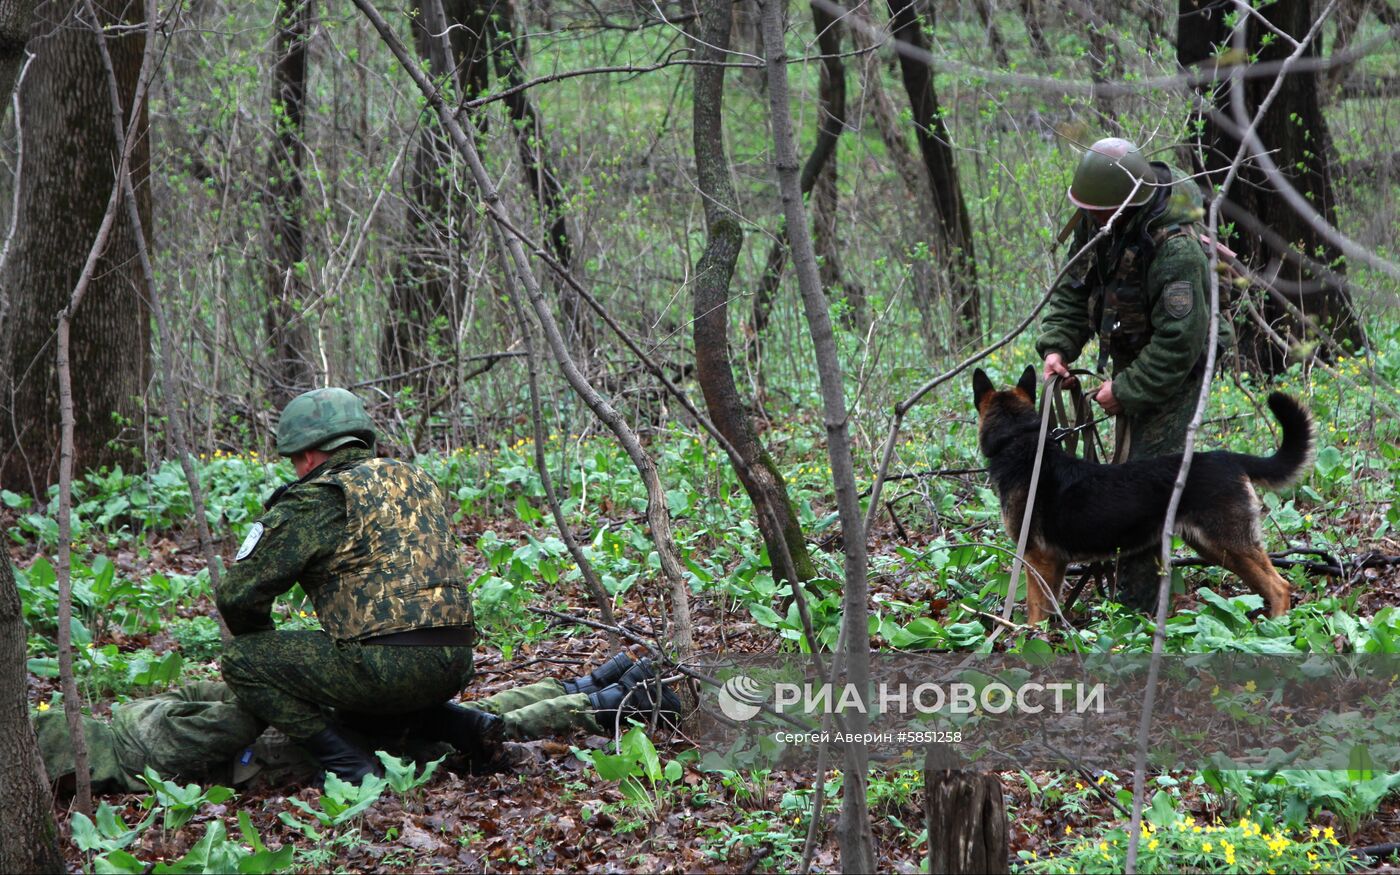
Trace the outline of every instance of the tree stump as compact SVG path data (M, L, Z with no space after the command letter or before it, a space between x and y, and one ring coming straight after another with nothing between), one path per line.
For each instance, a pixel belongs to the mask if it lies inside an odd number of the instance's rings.
M1001 783L996 774L929 768L937 765L935 750L931 749L926 760L924 773L925 811L929 842L929 874L934 875L960 875L964 873L1007 873L1009 869L1008 826Z

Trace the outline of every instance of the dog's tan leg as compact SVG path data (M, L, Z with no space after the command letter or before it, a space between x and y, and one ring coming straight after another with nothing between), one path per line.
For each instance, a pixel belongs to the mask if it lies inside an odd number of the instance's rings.
M1254 545L1243 549L1222 551L1220 559L1222 565L1240 577L1250 588L1264 599L1271 617L1281 617L1287 613L1291 605L1291 591L1287 582L1280 576L1262 547Z
M1025 555L1028 622L1033 625L1054 614L1057 609L1065 567L1065 562L1049 552L1030 548Z

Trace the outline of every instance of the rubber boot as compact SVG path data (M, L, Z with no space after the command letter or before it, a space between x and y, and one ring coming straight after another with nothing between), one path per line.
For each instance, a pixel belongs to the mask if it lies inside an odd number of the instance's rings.
M349 783L358 784L366 775L378 772L377 763L362 749L344 736L336 728L328 727L315 735L300 742L301 746L317 760L324 770Z
M619 681L624 674L635 664L629 653L621 652L616 654L586 676L570 681L563 681L565 692L569 694L582 693L594 693Z
M678 696L659 680L650 659L643 658L626 671L617 683L587 695L596 720L606 732L619 724L619 711L621 720L636 720L644 723L649 722L658 710L661 719L672 726L678 724L682 703Z
M427 711L421 727L421 735L429 740L451 744L460 753L466 756L474 773L488 766L500 754L505 728L505 722L498 715L452 703L445 703Z

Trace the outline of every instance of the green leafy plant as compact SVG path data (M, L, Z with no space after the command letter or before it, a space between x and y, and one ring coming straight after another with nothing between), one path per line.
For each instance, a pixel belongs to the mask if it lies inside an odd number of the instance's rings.
M280 812L279 819L284 823L316 841L321 841L324 830L335 830L359 817L371 806L378 801L389 784L386 778L368 775L358 785L349 783L330 773L326 773L324 787L315 804L296 798L290 800L293 805L314 819L314 824L300 819L290 812Z
M94 871L98 873L115 873L163 875L218 875L235 872L245 875L265 875L291 870L294 850L289 844L276 851L267 849L245 812L239 812L239 823L244 839L252 848L246 847L230 837L222 820L212 820L207 824L204 835L178 860L146 863L125 850L116 850L94 860Z
M441 757L429 763L415 776L416 762L395 757L383 751L378 751L376 755L385 768L384 778L390 789L403 798L426 785L446 757Z
M684 775L684 766L679 759L671 760L663 766L654 745L641 727L635 725L620 739L617 755L575 748L574 753L579 759L594 766L601 778L619 783L619 788L627 802L654 817L660 813L668 802L675 787L679 785Z
M215 785L205 789L197 784L180 785L162 778L154 769L147 767L140 778L153 794L142 800L142 805L147 808L158 807L163 813L163 829L167 832L181 828L206 804L220 804L232 798L235 794L233 790L227 787Z

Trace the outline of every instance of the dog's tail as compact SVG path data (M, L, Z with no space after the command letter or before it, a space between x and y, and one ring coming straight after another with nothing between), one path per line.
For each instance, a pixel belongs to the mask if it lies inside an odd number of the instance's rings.
M1311 464L1314 446L1314 429L1311 415L1298 401L1280 392L1269 394L1267 404L1282 428L1282 439L1279 449L1270 457L1243 456L1243 467L1250 479L1261 487L1271 490L1281 490L1295 483Z

